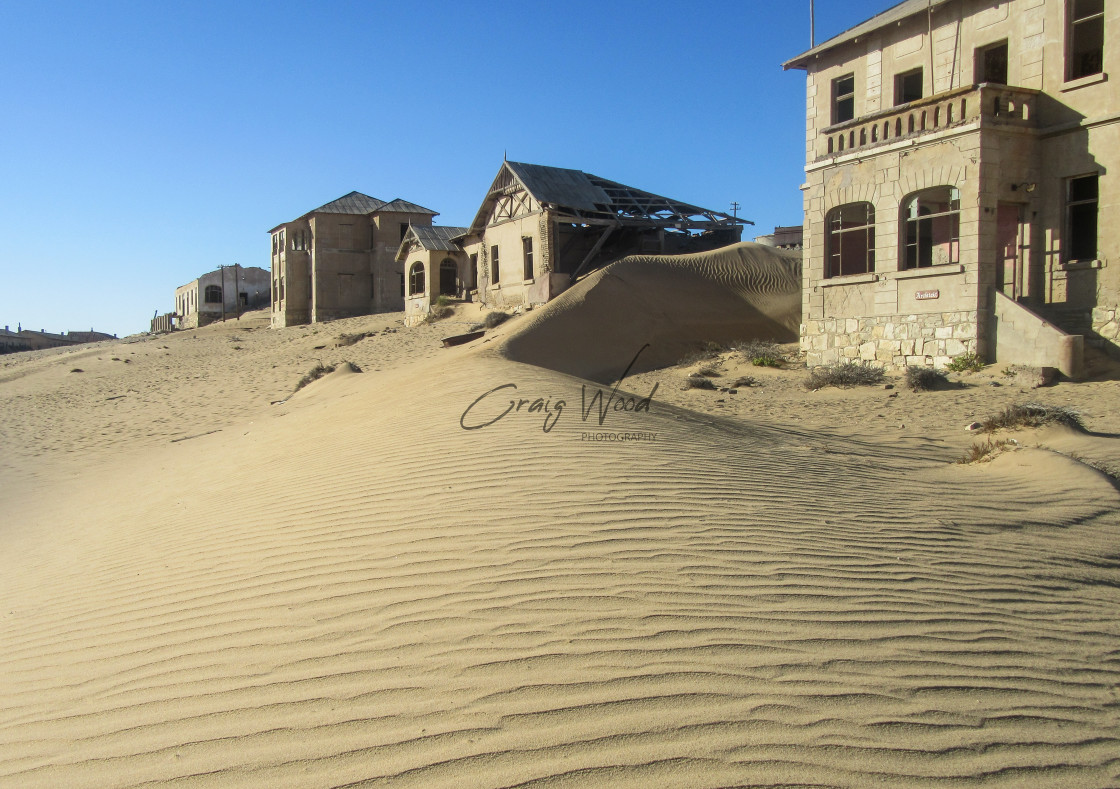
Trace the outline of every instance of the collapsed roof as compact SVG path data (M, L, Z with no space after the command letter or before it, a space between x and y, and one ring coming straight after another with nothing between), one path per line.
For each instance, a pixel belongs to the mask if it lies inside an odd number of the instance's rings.
M624 226L628 225L653 226L679 230L710 230L753 222L641 190L578 170L505 161L467 232L472 235L481 232L498 197L523 189L542 205L580 224Z

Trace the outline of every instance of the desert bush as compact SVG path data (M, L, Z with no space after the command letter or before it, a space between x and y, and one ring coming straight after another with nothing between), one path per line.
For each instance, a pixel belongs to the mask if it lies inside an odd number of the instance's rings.
M483 321L483 326L488 329L494 328L509 319L510 315L508 313L500 311L490 311L485 317Z
M334 365L323 365L320 361L316 366L311 369L307 374L300 379L295 388L295 391L298 391L311 383L331 373L336 369Z
M430 306L429 314L424 319L424 323L432 323L450 316L455 312L451 304L451 299L444 294L440 294L434 302Z
M811 372L805 384L807 389L819 389L827 386L842 387L865 385L875 385L881 383L884 377L883 369L864 362L845 361L844 362L816 367Z
M1016 404L1009 406L1002 412L981 422L981 429L989 433L1002 429L1036 428L1048 424L1061 424L1082 431L1086 429L1079 413L1070 408L1062 406L1051 406L1035 403L1027 404Z
M967 353L955 357L946 365L946 369L951 372L975 372L981 370L985 366L983 361L974 353Z
M368 337L374 336L376 332L361 332L357 333L344 333L337 338L337 345L340 347L344 347L353 345Z
M993 442L990 438L986 442L973 444L956 463L961 464L968 464L980 462L990 458L993 453L1006 447L1015 445L1014 440L1001 440Z
M712 390L717 389L715 385L709 378L694 374L686 378L683 389L707 389Z
M780 367L783 360L783 355L777 344L771 341L752 340L735 343L732 347L733 350L741 354L744 359L750 362L755 366Z
M706 377L719 377L721 373L718 368L718 364L712 363L708 363L702 365L696 372L695 374Z
M751 376L739 376L734 382L730 384L730 388L738 388L755 386L759 384L758 380Z
M907 366L905 373L905 383L908 389L915 391L928 391L948 385L948 379L945 373L930 367L918 366Z

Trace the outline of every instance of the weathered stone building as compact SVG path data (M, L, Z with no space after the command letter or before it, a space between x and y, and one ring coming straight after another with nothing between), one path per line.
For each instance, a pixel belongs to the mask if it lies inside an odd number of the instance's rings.
M407 323L416 323L428 314L432 303L440 294L453 299L465 299L474 288L477 276L466 253L455 239L462 237L468 228L443 226L417 226L409 229L399 248L397 258L403 265L406 281L405 311Z
M1113 222L1120 187L1120 96L1107 78L1120 64L1118 5L1098 0L908 0L783 64L807 72L804 295L802 341L810 365L858 358L893 366L919 364L943 366L954 356L974 352L987 360L1059 366L1068 375L1078 374L1082 339L1115 353L1120 332L1120 226Z
M177 327L187 329L200 327L221 319L235 317L241 312L268 307L270 303L270 273L259 267L224 266L217 270L209 272L175 290L175 312L178 317Z
M742 226L751 222L643 191L577 170L504 161L469 228L458 241L467 256L469 276L480 300L498 307L544 303L566 289L575 277L630 254L670 254L705 251L741 241Z
M403 268L397 260L397 252L410 226L430 226L437 212L400 199L386 202L357 192L352 192L271 230L271 249L272 326L279 327L403 309L405 289Z

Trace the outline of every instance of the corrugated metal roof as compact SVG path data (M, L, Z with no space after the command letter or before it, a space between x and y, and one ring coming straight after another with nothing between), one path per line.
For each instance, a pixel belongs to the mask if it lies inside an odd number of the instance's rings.
M360 214L367 214L377 210L386 204L385 201L354 191L311 211L303 216L315 213Z
M438 215L438 213L422 206L399 198L384 203L376 210L380 212L422 213L434 216Z
M904 0L904 1L818 45L796 57L783 63L783 69L806 68L809 60L823 52L890 25L949 2L949 0Z
M461 247L451 240L467 233L467 228L446 226L412 226L411 233L423 249L437 251L460 251Z
M587 174L578 170L514 162L505 162L509 168L538 202L555 204L590 212L597 210L596 205L611 205L611 198L603 189L593 183Z

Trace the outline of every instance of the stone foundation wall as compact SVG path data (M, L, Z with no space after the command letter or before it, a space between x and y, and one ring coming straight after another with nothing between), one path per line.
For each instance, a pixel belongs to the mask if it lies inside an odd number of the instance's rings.
M1113 353L1117 350L1116 346L1120 346L1120 306L1112 305L1108 306L1097 307L1092 310L1092 331L1097 335L1107 341L1112 347L1105 349Z
M881 316L865 318L810 320L801 326L801 347L809 367L846 361L866 361L888 369L902 369L910 365L945 367L953 357L968 353L978 353L978 311L959 311L955 312Z

